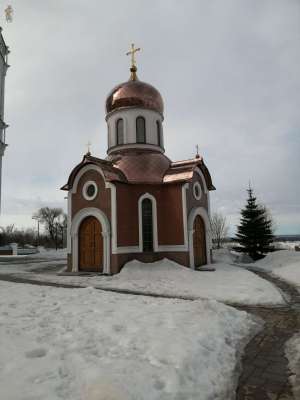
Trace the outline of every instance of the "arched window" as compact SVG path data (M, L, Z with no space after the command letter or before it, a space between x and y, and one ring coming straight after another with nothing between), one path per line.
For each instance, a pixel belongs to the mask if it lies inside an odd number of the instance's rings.
M157 120L156 122L157 130L157 142L158 146L161 146L161 126L160 121Z
M146 135L145 118L140 116L136 118L136 142L139 143L146 143Z
M149 252L153 251L153 217L152 202L149 198L145 198L142 202L142 229L143 247L143 251L145 252Z
M116 144L119 145L124 143L124 123L123 119L118 119L116 125Z

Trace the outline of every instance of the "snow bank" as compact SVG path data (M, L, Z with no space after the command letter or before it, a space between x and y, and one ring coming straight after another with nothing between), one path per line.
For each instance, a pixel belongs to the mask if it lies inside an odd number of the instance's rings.
M277 251L270 253L265 257L262 259L255 262L255 266L262 268L266 270L273 270L279 268L285 267L285 266L290 264L299 263L300 261L300 252L291 251L285 250L280 250L282 251Z
M281 250L295 250L296 245L297 246L300 247L300 241L283 241L281 242L273 242L273 244L272 244L276 249Z
M300 399L300 334L296 334L287 342L286 347L286 355L289 361L289 367L293 374L295 374L290 377L291 384L292 383L294 395L295 399Z
M102 276L62 276L57 274L65 264L64 259L53 258L49 256L48 260L42 257L40 263L38 258L30 260L23 264L19 263L13 264L0 264L0 273L12 275L16 277L85 287L90 286L101 288L131 291L148 294L163 295L193 299L214 299L223 302L256 305L282 304L283 300L281 294L272 284L246 269L231 265L233 261L232 256L228 250L219 250L214 255L214 259L219 262L212 264L216 271L195 271L166 259L153 263L145 263L134 261L127 263L119 274L110 277Z
M269 254L263 259L258 261L251 265L255 268L257 268L272 272L273 274L286 281L296 286L300 286L300 252L284 250L280 250Z
M232 252L225 248L220 248L222 249L217 249L213 250L213 262L218 263L224 263L231 264L234 262L235 256Z
M137 261L132 261L126 264L120 273L106 281L101 282L102 286L124 289L141 291L145 293L151 293L196 298L205 298L234 303L251 304L283 304L282 296L274 286L265 280L260 278L255 274L244 269L223 263L214 264L216 271L212 272L198 271L191 270L165 258L164 260L152 263L144 263Z
M81 289L62 289L0 282L1 298L6 300L0 303L0 332L1 336L0 357L0 378L1 396L6 400L59 400L161 400L181 399L198 400L229 400L235 398L236 366L243 347L251 332L255 332L260 326L250 315L213 301L184 301L105 293L91 288Z

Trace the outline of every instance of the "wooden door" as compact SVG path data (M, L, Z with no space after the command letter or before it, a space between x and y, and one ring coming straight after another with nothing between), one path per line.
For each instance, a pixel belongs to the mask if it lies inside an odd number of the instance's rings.
M194 258L194 263L195 267L198 267L207 264L206 249L206 244L205 225L203 219L198 215L197 215L194 221L194 228L193 226L194 232L193 236Z
M103 272L103 240L101 232L101 224L95 217L91 216L84 219L81 224L79 230L79 270L86 271Z

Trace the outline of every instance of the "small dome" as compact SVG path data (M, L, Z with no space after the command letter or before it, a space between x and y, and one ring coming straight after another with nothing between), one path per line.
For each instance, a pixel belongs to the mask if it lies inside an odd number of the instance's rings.
M114 110L125 107L139 107L148 109L156 111L162 114L164 109L162 97L161 96L157 89L156 89L151 85L147 83L135 79L120 84L114 88L108 96L106 102L106 112L108 113Z

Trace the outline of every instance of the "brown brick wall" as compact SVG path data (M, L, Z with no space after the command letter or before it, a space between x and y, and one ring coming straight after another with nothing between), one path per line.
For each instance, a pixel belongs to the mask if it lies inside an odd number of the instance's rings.
M111 212L110 197L111 199L110 189L105 188L105 184L103 179L101 175L97 171L93 170L88 170L80 179L77 188L77 192L72 195L72 219L76 213L83 208L90 207L95 207L101 209L106 215L110 222L111 216ZM98 188L98 193L95 199L91 201L85 200L82 194L82 189L85 182L90 180L93 181L97 184Z
M182 218L182 196L181 185L131 185L116 183L117 193L117 213L118 235L117 240L118 246L137 246L139 243L138 206L138 201L141 195L148 193L155 197L157 203L158 245L179 245L184 243L184 236Z
M157 209L158 219L158 245L184 245L183 215L182 204L182 185L176 185L168 185L164 186L163 195L159 198L158 211Z
M139 186L117 183L116 186L117 208L117 246L134 246L138 245L139 241L138 220L138 215L137 200L139 196L140 190Z

